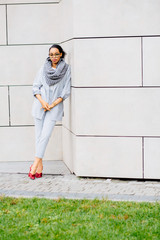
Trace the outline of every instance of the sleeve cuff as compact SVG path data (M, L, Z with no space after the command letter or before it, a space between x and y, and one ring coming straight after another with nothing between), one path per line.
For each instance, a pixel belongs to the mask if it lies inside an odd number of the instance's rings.
M35 90L37 91L33 91L33 94L34 96L38 94L41 94L41 91L39 90Z
M57 98L62 98L62 100L64 100L62 96L58 96Z

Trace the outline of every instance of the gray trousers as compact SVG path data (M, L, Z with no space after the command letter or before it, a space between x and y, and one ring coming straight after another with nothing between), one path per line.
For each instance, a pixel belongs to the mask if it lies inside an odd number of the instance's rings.
M42 119L34 119L35 121L35 130L36 146L35 157L42 158L43 158L48 142L53 130L56 123L57 122L53 120L52 121L50 117L50 113L48 110L44 115Z

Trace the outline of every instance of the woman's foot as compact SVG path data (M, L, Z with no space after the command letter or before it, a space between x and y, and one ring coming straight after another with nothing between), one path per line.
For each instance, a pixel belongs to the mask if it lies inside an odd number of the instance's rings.
M42 173L43 167L42 160L41 158L37 158L36 156L34 163L31 165L29 174L28 175L31 179L35 179L36 176L36 178L40 178L42 177Z
M36 173L40 174L40 172L41 174L43 170L43 166L42 161L40 161L36 170Z
M35 179L35 174L33 174L31 173L32 167L32 166L31 164L30 170L28 176L29 177L33 180Z
M36 171L35 176L37 178L41 178L42 176L42 171L41 173L37 173Z
M35 174L31 174L30 171L28 175L33 181L35 178Z
M43 169L42 161L40 161L37 168L35 176L37 178L41 178L42 177L42 173Z

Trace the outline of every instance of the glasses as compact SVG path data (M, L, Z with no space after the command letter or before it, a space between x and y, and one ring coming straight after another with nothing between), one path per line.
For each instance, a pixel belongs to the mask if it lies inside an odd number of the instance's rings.
M52 59L53 57L57 58L61 55L60 54L56 54L52 55L54 54L49 54L49 55Z

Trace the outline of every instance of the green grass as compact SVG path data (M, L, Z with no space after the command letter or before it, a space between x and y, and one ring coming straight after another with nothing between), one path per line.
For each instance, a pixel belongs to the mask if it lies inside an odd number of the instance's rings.
M118 239L132 240L133 239L145 240L153 239L160 240L160 203L146 203L124 202L114 202L106 200L75 200L59 199L55 200L34 198L30 199L20 198L12 198L1 196L0 199L0 240L22 240L33 239L37 240L41 239L46 240L50 239L71 240L100 240L107 239L111 240Z

